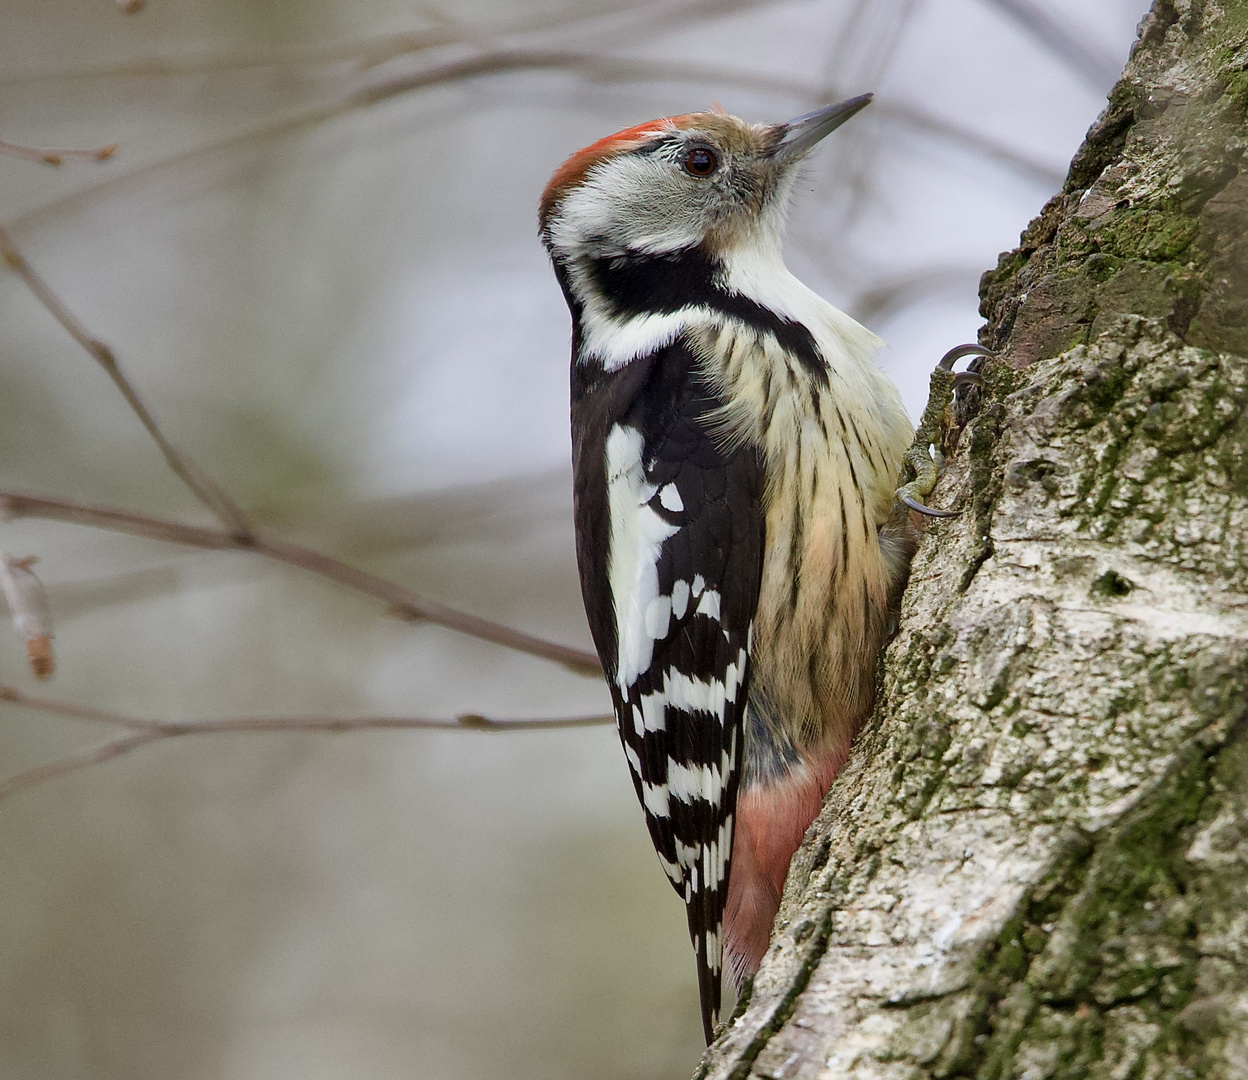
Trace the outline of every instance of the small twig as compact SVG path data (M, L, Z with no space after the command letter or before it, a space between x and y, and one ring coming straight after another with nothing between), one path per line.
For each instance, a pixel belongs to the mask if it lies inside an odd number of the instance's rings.
M596 674L601 670L596 657L581 650L567 648L427 600L396 584L303 547L259 537L242 510L187 457L174 448L120 369L110 348L88 333L35 272L0 225L0 256L72 337L100 363L160 449L171 469L226 526L225 530L199 528L119 511L10 494L0 495L0 512L9 516L41 516L127 532L201 548L247 550L304 569L385 601L396 613L407 618L427 620L512 649L559 662L579 673Z
M59 166L67 159L86 159L102 161L111 157L119 147L115 142L92 150L72 149L42 149L0 140L0 152L7 153L50 166Z
M338 733L374 730L466 730L499 731L543 730L606 725L615 722L612 715L598 715L524 720L488 718L477 714L464 714L450 720L394 716L327 717L312 716L200 719L181 721L160 721L131 717L47 698L27 696L12 686L0 684L0 701L64 718L119 726L128 729L130 733L90 749L63 757L0 781L0 800L53 778L119 757L151 742L184 736L231 733L288 732Z
M158 732L137 732L110 741L100 746L63 757L20 773L0 782L0 801L48 780L121 756L162 737Z
M24 640L29 664L35 676L41 680L49 678L54 672L55 662L51 644L52 633L50 612L44 587L33 571L34 557L16 559L0 549L0 591L4 596L18 633Z
M202 503L233 532L243 539L251 534L251 523L238 505L214 483L193 460L172 445L135 389L121 369L111 348L91 335L34 270L4 228L0 225L0 259L15 272L44 307L104 370L160 450L168 466Z
M149 538L206 550L233 550L249 552L298 568L381 600L396 614L409 619L429 621L455 631L564 665L578 674L601 675L601 667L595 654L554 643L428 600L404 586L302 546L254 535L241 537L227 530L188 525L120 510L0 491L0 517L27 517L54 520Z
M162 737L239 732L305 732L338 733L368 730L484 730L555 729L604 725L615 722L613 715L601 714L568 717L519 719L490 718L477 713L463 713L452 719L437 719L382 715L347 717L330 717L311 715L212 718L171 721L146 719L39 696L31 696L8 684L0 683L0 703L15 705L67 719L122 727L136 732L154 733Z

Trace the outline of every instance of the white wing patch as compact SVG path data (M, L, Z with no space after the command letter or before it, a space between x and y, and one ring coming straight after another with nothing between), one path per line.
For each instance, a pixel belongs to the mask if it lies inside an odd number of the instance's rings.
M684 508L683 501L674 483L668 483L658 493L661 505L670 512L681 512Z
M692 938L700 957L699 979L705 1008L715 1013L722 956L722 927L733 838L733 802L739 778L742 712L752 626L738 609L736 590L754 588L747 563L761 540L745 533L745 559L719 549L737 533L727 533L717 513L705 519L687 509L677 479L684 475L665 458L647 460L645 438L637 427L618 421L608 430L605 442L608 525L607 573L616 638L614 689L625 753L664 872L686 900ZM752 514L751 492L730 488L732 512ZM647 328L667 332L660 318Z
M658 595L649 601L646 607L645 618L645 624L646 632L652 640L661 640L667 636L670 626L672 610L672 602L669 596Z
M736 701L747 659L745 649L739 651L738 660L728 666L725 682L721 683L715 680L699 679L671 669L666 672L661 690L640 696L633 708L634 729L639 737L647 731L659 731L665 728L664 709L669 706L684 710L708 712L724 720L727 703Z
M699 798L718 805L722 788L722 777L718 767L699 764L684 764L668 761L668 786L670 797L688 803Z
M694 613L705 615L718 622L720 620L721 598L718 590L707 590L703 594Z
M726 875L728 862L730 858L733 838L733 816L728 815L721 826L716 842L712 846L714 850L714 857L709 866L709 880L712 885L717 885L723 881Z
M656 817L665 818L669 816L670 811L668 786L663 784L642 783L642 802L646 810Z
M736 663L729 665L725 673L724 692L726 699L736 702L737 695L742 677L745 671L748 655L745 649L740 649Z
M610 529L608 572L615 608L617 636L616 682L623 691L650 667L656 636L648 632L650 604L660 600L657 566L663 543L678 531L678 526L667 523L648 505L657 489L646 481L642 459L643 436L636 428L616 423L609 432L605 446ZM663 598L652 619L657 627L665 602L667 616L671 609L670 598ZM662 631L666 632L666 615Z
M661 852L656 852L662 867L669 878L675 885L679 886L682 882L683 876L683 872L682 868L679 864L670 862Z
M639 756L632 746L625 742L624 747L626 758L633 773L636 777L640 778L642 774L641 763Z

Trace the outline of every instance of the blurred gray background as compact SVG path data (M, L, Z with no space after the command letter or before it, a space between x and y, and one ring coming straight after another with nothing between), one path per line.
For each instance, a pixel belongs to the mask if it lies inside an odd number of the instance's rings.
M793 270L892 344L880 359L917 415L935 358L976 333L976 282L1053 191L1125 58L1145 0L798 0L794 2L155 0L128 16L111 0L0 0L0 138L44 147L122 145L112 161L49 168L0 154L0 218L72 310L114 349L169 431L266 527L397 579L434 599L567 643L588 647L572 558L567 431L568 316L535 236L535 202L548 175L575 148L637 121L718 104L751 120L779 120L869 89L877 101L825 145L800 188L787 250ZM535 733L240 734L168 741L0 802L0 1077L22 1080L540 1080L686 1077L701 1050L694 975L681 905L657 868L611 728ZM443 631L386 619L375 602L241 554L206 554L64 525L0 522L0 548L38 556L55 614L60 673L43 689L23 670L19 640L0 624L0 682L134 715L167 718L291 713L542 716L606 710L605 690L554 666ZM0 486L206 523L102 374L10 273L0 276ZM0 704L0 760L7 775L105 739L108 731Z

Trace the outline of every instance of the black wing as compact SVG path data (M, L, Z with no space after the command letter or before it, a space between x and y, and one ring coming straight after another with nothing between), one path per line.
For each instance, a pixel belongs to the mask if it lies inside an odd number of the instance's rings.
M578 560L587 615L611 690L621 738L656 851L676 889L684 897L697 963L704 1026L709 1043L719 1012L722 936L742 747L752 622L757 606L764 544L763 469L758 451L750 445L732 446L716 433L715 412L723 403L702 376L697 361L683 343L676 343L609 374L577 363L573 373L574 478Z

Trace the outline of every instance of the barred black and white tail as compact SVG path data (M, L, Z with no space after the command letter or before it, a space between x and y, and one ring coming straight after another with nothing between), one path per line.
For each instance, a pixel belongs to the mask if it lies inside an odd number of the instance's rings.
M719 1015L724 919L742 750L752 622L757 602L763 554L762 463L749 446L726 447L716 435L712 414L722 405L686 345L677 341L612 373L583 363L573 372L574 458L578 551L586 609L612 692L621 739L653 842L664 870L685 902L697 963L704 1027L709 1041Z

